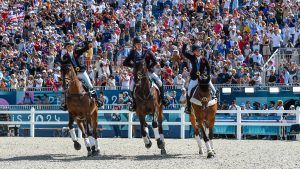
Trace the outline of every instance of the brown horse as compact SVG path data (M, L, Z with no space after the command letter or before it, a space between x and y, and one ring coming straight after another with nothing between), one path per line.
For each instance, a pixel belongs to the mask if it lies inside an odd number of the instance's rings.
M149 114L153 116L152 126L158 148L161 149L161 153L162 155L166 154L164 138L162 125L163 115L162 104L159 98L159 91L156 87L152 85L152 83L149 78L147 68L144 61L140 63L135 66L135 87L134 94L135 100L137 104L136 111L138 117L139 117L141 128L141 132L145 145L145 147L149 149L152 145L149 135L148 130L148 125L145 120L145 116Z
M203 150L201 146L201 142L199 134L199 127L203 138L206 145L207 151L207 158L209 158L214 157L215 153L213 146L212 140L213 138L213 129L215 121L215 118L218 106L217 101L216 99L212 100L212 99L209 86L210 78L203 75L203 76L198 75L198 86L190 93L194 93L191 96L192 110L190 116L190 120L194 129L194 132L195 138L198 144L199 150L199 154L203 155ZM207 134L207 130L204 128L208 128L209 132L208 137Z
M74 147L76 150L80 150L81 146L77 139L73 125L75 120L82 133L82 134L88 152L88 156L94 156L99 154L100 150L98 144L97 138L98 138L97 132L98 122L98 108L94 99L90 95L89 93L85 91L74 70L72 64L66 64L62 66L62 72L65 76L67 83L67 88L65 92L66 96L66 103L68 108L69 114L69 123L68 123L70 135L74 143Z

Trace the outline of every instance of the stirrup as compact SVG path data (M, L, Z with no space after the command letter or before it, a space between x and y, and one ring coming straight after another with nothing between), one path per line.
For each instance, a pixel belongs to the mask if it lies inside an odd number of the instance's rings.
M167 98L163 98L162 100L162 104L165 106L169 106L170 104L170 102Z
M129 111L135 112L136 108L136 104L135 106L132 102L131 105L129 107Z
M184 111L184 113L189 114L191 114L191 111L187 106Z
M69 110L68 109L66 104L61 104L59 108L61 109L59 110L65 111Z

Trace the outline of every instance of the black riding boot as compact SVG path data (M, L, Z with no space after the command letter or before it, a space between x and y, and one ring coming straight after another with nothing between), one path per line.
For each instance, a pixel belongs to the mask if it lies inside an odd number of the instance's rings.
M131 100L131 106L129 107L129 111L130 111L134 112L136 109L136 105L134 96L133 91L130 91L131 98L132 102Z
M188 95L186 95L187 103L186 107L184 112L187 114L191 114L191 104L190 99Z
M61 102L60 109L63 111L67 111L68 110L66 102L66 95L64 92L63 96L64 94L64 98Z
M160 88L159 86L160 93L160 97L162 101L162 104L165 106L169 106L170 105L170 101L164 96L164 88L162 85Z
M91 96L95 99L97 106L98 107L102 107L103 105L103 104L98 98L97 94L95 90L91 91Z

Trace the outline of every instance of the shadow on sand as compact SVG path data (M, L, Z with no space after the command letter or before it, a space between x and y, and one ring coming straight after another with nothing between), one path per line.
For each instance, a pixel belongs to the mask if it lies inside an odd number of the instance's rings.
M159 155L141 155L133 156L113 155L102 155L91 157L81 156L62 154L47 154L43 155L35 155L21 156L8 158L4 159L0 159L0 163L2 161L37 161L58 162L65 162L87 160L129 160L144 161L155 160L176 159L181 159L192 158L196 158L197 155L184 155L180 154L164 155L165 156Z

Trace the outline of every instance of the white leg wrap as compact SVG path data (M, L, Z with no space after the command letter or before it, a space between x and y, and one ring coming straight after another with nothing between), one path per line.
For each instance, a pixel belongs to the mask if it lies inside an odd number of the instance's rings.
M84 140L86 147L90 147L90 145L89 138L84 138Z
M202 149L202 144L201 139L199 135L198 135L196 136L195 137L195 138L197 142L199 149Z
M148 127L144 127L146 128L144 129L147 135L148 137L149 135L149 131Z
M161 141L165 142L164 141L164 135L162 134L160 134L160 137Z
M95 139L95 146L96 150L100 150L100 148L98 143L98 139Z
M145 144L149 144L150 142L150 141L147 136L146 137L142 137Z
M214 150L213 145L213 144L212 140L209 140L210 145L212 150Z
M94 137L90 136L87 138L89 138L89 142L91 146L91 147L95 145L95 141Z
M156 140L160 138L159 131L158 130L158 126L157 128L153 128L154 135Z
M69 131L70 135L73 141L78 141L75 131L75 128L74 128L70 130Z
M212 151L211 147L209 143L209 141L205 143L207 149L207 153L208 152Z

